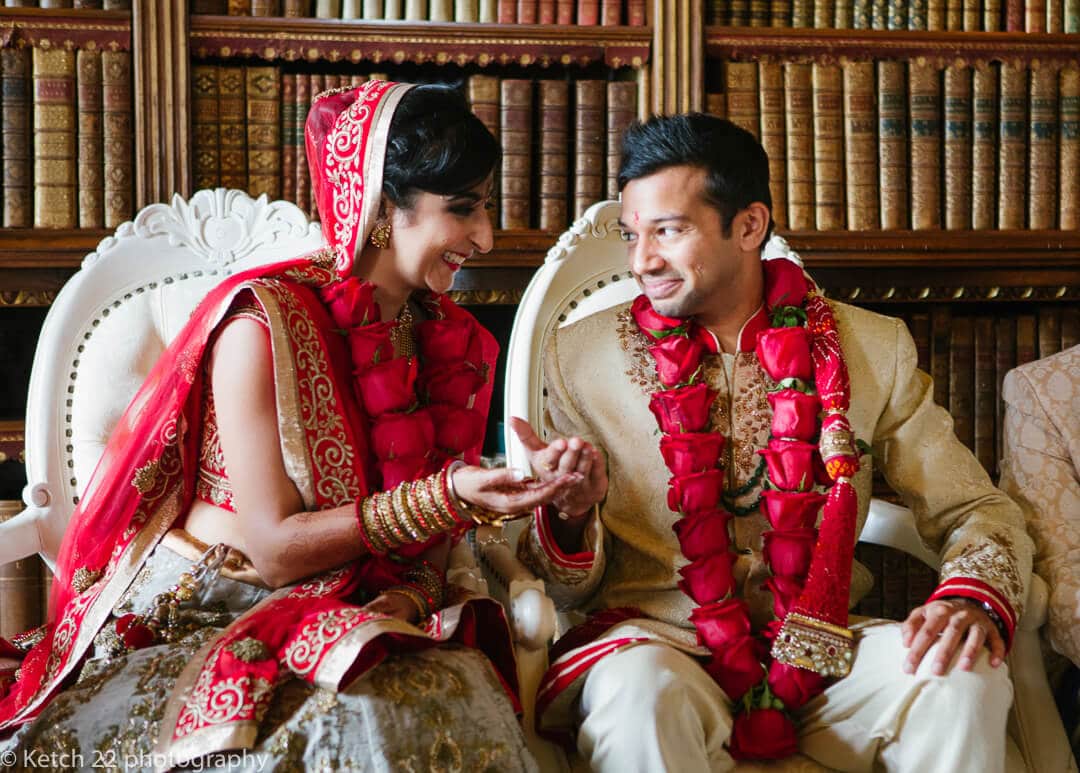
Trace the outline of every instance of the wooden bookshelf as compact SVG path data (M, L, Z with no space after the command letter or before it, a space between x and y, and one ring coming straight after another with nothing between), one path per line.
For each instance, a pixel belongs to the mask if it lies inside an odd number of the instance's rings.
M100 48L110 48L114 50L129 50L131 43L131 12L123 11L23 8L0 7L0 47L24 45L69 48L81 48L91 43Z

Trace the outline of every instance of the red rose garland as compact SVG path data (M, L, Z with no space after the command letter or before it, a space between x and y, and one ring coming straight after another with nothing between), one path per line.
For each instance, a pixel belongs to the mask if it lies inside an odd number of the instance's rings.
M322 289L321 296L337 326L346 334L352 358L354 385L357 401L371 422L371 443L383 490L436 472L449 460L457 457L478 443L484 433L484 418L472 408L475 396L486 381L478 336L471 320L430 319L415 323L414 328L420 357L395 356L392 334L400 321L381 322L373 284L351 276ZM440 316L439 296L426 296L425 307L436 317Z
M779 387L768 395L774 412L768 448L762 451L767 467L767 489L762 496L762 510L773 529L763 534L763 556L772 574L765 587L773 594L776 620L754 635L746 602L735 597L734 556L730 536L731 513L723 508L725 436L708 430L711 407L717 393L701 381L703 354L712 347L711 336L692 321L660 316L643 294L634 301L631 311L640 329L656 342L649 349L664 389L651 395L650 407L662 431L660 451L671 474L667 505L681 516L673 527L688 564L680 569L680 587L698 605L689 616L701 643L713 652L706 669L738 707L729 748L735 758L783 758L797 751L796 731L788 714L825 689L825 675L843 675L850 652L844 641L856 502L848 479L859 467L846 417L850 388L831 310L798 266L786 259L765 262L766 304L775 326L760 333L756 350L758 361ZM802 624L812 637L824 628L826 641L806 645L806 631L791 627ZM821 534L813 527L824 504ZM814 645L829 650L822 664ZM813 490L834 483L827 496ZM819 432L818 416L824 407L826 415Z

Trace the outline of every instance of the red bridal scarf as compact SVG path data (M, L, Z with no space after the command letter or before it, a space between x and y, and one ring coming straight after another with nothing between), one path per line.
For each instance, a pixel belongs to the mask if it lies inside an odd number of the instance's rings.
M477 459L491 395L496 343L470 315L442 296L423 299L425 309L433 318L417 325L420 354L431 366L418 371L415 360L388 358L369 285L347 278L374 221L381 189L387 130L396 104L409 85L372 81L357 89L323 95L314 102L306 126L307 150L328 249L287 262L260 267L228 279L208 294L154 368L116 427L67 530L60 552L44 638L25 655L18 679L0 699L0 731L33 719L78 666L114 605L162 536L181 519L193 500L197 468L203 364L212 336L239 293L248 291L281 312L298 378L319 416L305 416L311 458L316 509L336 506L436 468L449 456ZM410 627L373 617L347 601L358 589L375 590L397 583L405 565L386 558L365 560L276 592L247 613L198 654L177 685L188 676L186 701L172 701L161 730L164 747L182 759L216 749L247 746L278 680L288 672L330 688L345 685L384 658L388 651L422 647L451 637L486 649L506 683L516 683L506 628L493 604L456 608L449 619L435 615L424 638ZM368 360L357 349L361 338L373 346ZM326 427L333 428L332 448L324 449ZM420 443L402 428L419 429ZM364 391L359 401L350 393L355 386ZM327 381L345 388L325 390ZM349 453L335 458L333 447Z
M852 656L851 633L845 628L858 501L850 480L859 467L847 413L851 388L832 310L796 263L781 259L763 262L766 304L773 325L759 334L755 352L759 362L775 384L769 395L773 416L768 448L762 451L768 473L761 509L773 528L763 534L763 556L773 575L766 584L774 597L775 620L760 631L752 631L747 603L735 597L734 554L730 533L731 513L724 508L723 434L708 429L710 409L717 393L701 381L703 356L716 348L711 336L692 321L659 316L643 294L634 301L631 311L640 329L655 342L649 348L664 389L653 394L649 405L661 428L660 452L671 473L667 505L681 516L673 526L687 563L680 571L680 587L698 605L689 615L701 643L713 652L706 669L737 707L729 751L737 758L781 758L797 752L796 732L789 714L825 689L827 677L847 674ZM815 528L818 511L824 509L820 528Z

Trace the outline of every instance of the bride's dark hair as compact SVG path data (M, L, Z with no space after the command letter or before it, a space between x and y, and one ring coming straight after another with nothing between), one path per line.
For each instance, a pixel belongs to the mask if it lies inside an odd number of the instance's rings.
M396 109L390 127L384 167L383 192L394 204L409 209L412 205L415 194L420 191L446 195L462 193L474 187L494 170L500 159L500 147L490 131L471 111L463 95L455 87L431 84L415 86L406 93Z

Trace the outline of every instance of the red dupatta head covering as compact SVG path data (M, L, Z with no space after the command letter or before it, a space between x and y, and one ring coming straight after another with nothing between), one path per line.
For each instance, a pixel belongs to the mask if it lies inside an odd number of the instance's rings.
M379 210L389 127L398 102L413 85L372 80L355 89L330 90L317 96L309 112L305 129L306 151L312 179L313 195L319 210L324 236L335 253L335 267L341 277L350 275L357 257L371 231Z

